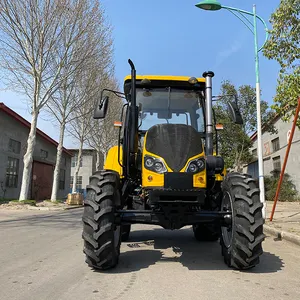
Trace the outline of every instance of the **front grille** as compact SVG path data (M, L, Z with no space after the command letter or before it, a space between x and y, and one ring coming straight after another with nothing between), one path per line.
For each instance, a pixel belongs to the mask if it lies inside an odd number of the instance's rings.
M145 146L147 151L160 157L164 159L170 169L175 172L179 172L184 167L186 163L190 158L195 156L203 151L203 147L201 137L199 133L191 126L182 124L159 124L150 128L147 133L146 144Z

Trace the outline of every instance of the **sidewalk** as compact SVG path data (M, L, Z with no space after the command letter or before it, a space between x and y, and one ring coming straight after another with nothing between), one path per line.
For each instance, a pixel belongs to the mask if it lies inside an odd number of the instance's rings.
M272 223L269 221L273 205L273 202L267 202L266 222L264 227L265 233L275 235L279 238L285 239L297 244L300 245L300 202L278 202L276 208Z
M1 203L0 201L0 210L15 210L27 210L46 211L69 210L72 209L81 208L84 206L82 205L68 205L68 204L64 202L60 203L53 203L49 201L43 201L41 202L37 202L36 205L32 205L15 202Z

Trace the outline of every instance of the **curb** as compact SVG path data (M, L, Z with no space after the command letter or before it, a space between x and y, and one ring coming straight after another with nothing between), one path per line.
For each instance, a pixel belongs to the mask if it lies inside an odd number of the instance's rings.
M293 243L299 246L300 246L300 236L298 236L294 234L288 233L289 232L279 230L267 225L264 225L264 232L271 234L277 237L277 238L281 240L285 240Z
M45 211L49 211L49 207L42 207L30 206L26 209L31 210L36 210Z
M32 206L28 207L28 210L32 210L47 211L61 211L74 209L81 208L84 206L80 205L82 206L74 206L61 208L57 207L58 208L52 207L40 207Z
M83 208L83 205L78 205L80 206L72 206L63 208L63 210L68 210L80 208Z

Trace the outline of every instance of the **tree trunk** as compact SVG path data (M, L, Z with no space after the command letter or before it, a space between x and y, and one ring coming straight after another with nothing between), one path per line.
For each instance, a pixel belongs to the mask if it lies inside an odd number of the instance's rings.
M77 177L79 172L81 159L82 155L83 142L83 138L81 138L80 143L79 151L78 152L77 163L75 171L73 178L73 180L72 193L76 193L76 191Z
M243 139L242 148L238 156L237 165L237 170L238 172L242 172L243 169L241 165L242 165L241 162L244 149L244 141Z
M36 142L36 132L38 115L38 111L33 111L32 114L32 120L31 124L30 131L27 141L27 147L26 152L23 159L24 164L24 168L23 170L21 188L20 192L19 201L26 200L28 199L28 195L30 183L32 167L33 158L33 154Z
M107 155L107 152L104 152L103 155L103 162L105 163Z
M237 166L239 153L237 149L235 153L234 165L233 168L234 166L234 171L237 172L238 171Z
M101 154L102 154L100 150L98 150L100 149L96 150L97 155L96 156L96 170L99 171L102 169L101 166Z
M62 154L63 148L64 135L65 129L65 122L62 122L60 126L60 135L59 142L57 148L56 164L55 166L53 180L52 190L51 197L51 201L53 202L57 200L57 194L59 186L60 167L61 163Z

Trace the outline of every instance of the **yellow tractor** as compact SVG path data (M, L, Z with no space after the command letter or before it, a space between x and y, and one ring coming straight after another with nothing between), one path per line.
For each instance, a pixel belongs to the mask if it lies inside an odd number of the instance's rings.
M87 196L84 203L83 226L84 251L87 264L92 268L104 270L114 267L118 264L121 241L126 241L129 237L131 224L150 224L159 225L166 229L179 229L188 225L192 226L195 238L200 241L215 241L220 239L222 254L227 265L237 269L248 269L258 264L264 238L263 229L262 205L259 198L259 191L253 178L246 174L234 173L226 174L223 158L216 153L216 126L212 103L212 84L213 72L205 72L202 78L175 76L137 76L134 65L130 59L131 75L126 77L124 83L124 93L104 89L105 93L112 92L126 100L122 110L118 145L109 150L103 171L96 172L90 179L90 183L87 187ZM110 99L101 95L94 112L94 119L105 118ZM243 124L236 101L228 103L230 115L234 123Z

